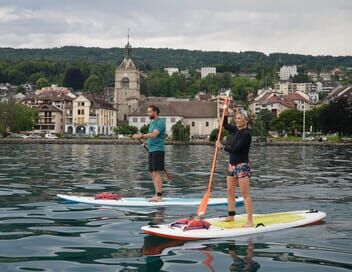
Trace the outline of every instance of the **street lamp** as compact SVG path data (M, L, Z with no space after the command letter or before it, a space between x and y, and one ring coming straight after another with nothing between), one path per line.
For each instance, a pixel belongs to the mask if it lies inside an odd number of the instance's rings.
M305 103L303 100L303 128L302 139L304 142L305 138Z

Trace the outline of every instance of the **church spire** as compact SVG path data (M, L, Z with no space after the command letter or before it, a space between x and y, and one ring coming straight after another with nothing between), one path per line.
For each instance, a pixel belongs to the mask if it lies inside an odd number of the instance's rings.
M129 42L129 37L130 37L129 33L129 29L128 28L127 39L127 43L125 47L125 56L126 58L131 59L132 57L132 47Z

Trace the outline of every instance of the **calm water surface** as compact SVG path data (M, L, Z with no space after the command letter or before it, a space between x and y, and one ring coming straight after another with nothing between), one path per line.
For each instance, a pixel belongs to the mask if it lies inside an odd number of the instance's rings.
M149 237L140 232L140 227L151 222L167 222L195 213L197 209L176 207L152 210L144 209L137 210L90 206L59 201L56 197L57 193L93 194L104 191L118 192L125 196L151 196L152 185L146 171L147 158L144 149L139 146L59 145L0 145L0 271L216 271L352 271L352 149L347 147L289 146L254 146L250 154L253 171L252 190L256 212L263 213L315 208L329 213L324 224L236 239L223 239L184 243ZM173 173L173 182L165 186L165 194L172 196L201 197L206 187L213 148L208 146L167 146L167 169ZM224 174L226 163L226 154L221 154L213 195L225 196ZM214 217L226 214L225 207L209 207L208 216ZM239 212L244 212L243 207L239 207Z

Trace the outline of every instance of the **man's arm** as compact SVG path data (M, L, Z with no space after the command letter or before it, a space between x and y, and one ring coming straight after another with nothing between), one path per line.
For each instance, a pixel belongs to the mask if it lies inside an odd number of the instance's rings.
M144 139L152 138L156 138L160 133L160 131L156 129L154 131L149 133L143 134L141 134L141 138L146 138Z
M156 129L154 131L149 133L143 134L135 134L131 137L134 139L141 139L156 138L160 133L160 131Z

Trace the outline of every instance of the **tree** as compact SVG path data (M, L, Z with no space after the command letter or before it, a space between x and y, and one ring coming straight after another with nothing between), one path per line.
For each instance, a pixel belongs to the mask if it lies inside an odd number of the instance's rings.
M190 139L190 126L188 125L184 126L180 120L173 125L171 129L172 131L172 140L175 141L189 141Z
M271 127L280 133L286 133L290 135L297 135L297 133L302 131L303 121L303 113L296 109L288 109L284 111L283 111L278 118L272 120Z
M73 88L75 91L80 90L83 88L84 80L81 70L79 68L71 67L65 71L63 82L63 86Z
M115 134L127 135L131 135L136 133L138 132L138 128L134 126L124 125L120 126L119 126L114 129Z
M275 117L273 114L273 113L266 109L263 109L258 113L254 122L254 127L256 127L257 128L259 133L258 136L267 136L270 129L270 126L273 121Z
M27 81L32 83L35 84L36 84L37 80L41 78L45 78L45 74L42 72L38 72L31 74L28 79Z
M218 136L219 130L220 129L216 128L212 130L210 135L209 136L209 141L215 142L216 141ZM221 135L221 139L222 141L224 137L228 137L229 135L228 131L224 129L223 128Z
M256 94L258 89L261 87L260 81L256 80L252 80L244 77L235 77L232 81L232 92L234 100L241 101L245 104L247 103L247 97L249 93L253 93Z
M310 131L312 129L313 132L317 132L322 130L322 127L320 122L320 118L321 112L329 105L323 105L319 107L318 107L306 112L306 131Z
M322 109L319 119L322 130L325 133L335 133L337 132L340 137L344 134L352 134L352 109L345 98L341 98L330 102L329 105Z
M44 87L50 86L49 81L45 78L42 77L40 78L36 81L36 86L39 90L40 89Z
M291 81L294 83L304 83L311 82L311 81L307 74L301 73L298 74L293 77L291 77Z
M85 80L84 85L84 90L88 92L98 93L102 92L103 86L101 78L96 75L91 75Z
M149 125L148 123L148 125L144 125L140 128L140 132L143 134L144 134L148 133Z
M26 78L25 74L21 71L15 68L10 68L12 69L8 70L7 76L10 83L17 85L25 83L26 79Z
M37 109L28 107L24 105L12 103L0 103L0 129L2 134L7 130L17 133L23 131L32 130L34 126L38 119L38 113Z
M25 89L22 85L18 85L16 89L16 93L20 93L25 94Z

